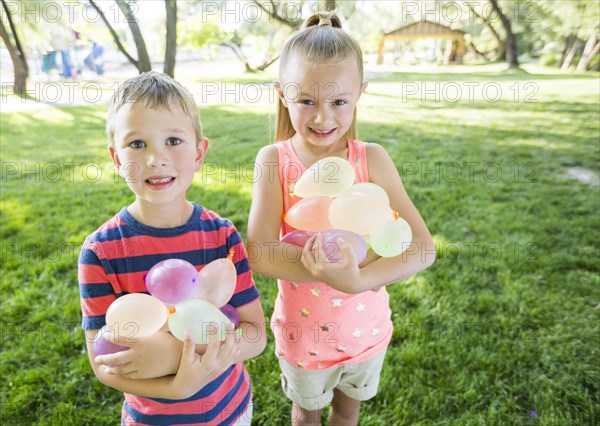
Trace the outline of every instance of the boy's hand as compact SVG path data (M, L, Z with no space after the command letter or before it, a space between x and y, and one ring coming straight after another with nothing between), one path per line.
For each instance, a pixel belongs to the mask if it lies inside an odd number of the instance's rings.
M238 353L236 339L233 324L229 324L225 327L227 331L225 341L221 343L216 332L209 335L209 342L205 353L201 356L195 352L194 338L190 332L186 330L184 339L182 352L178 371L172 382L173 388L178 392L178 397L181 399L189 398L218 377L228 368L232 365L234 358Z
M106 338L112 342L124 346L128 346L129 350L117 353L97 356L94 362L104 365L104 371L109 374L123 376L130 379L144 379L160 377L177 373L181 357L182 343L165 330L160 330L149 336L135 338L118 336L111 332L105 332Z
M301 260L303 265L317 280L325 283L339 291L347 293L356 293L353 288L357 288L361 278L361 274L354 251L351 246L340 238L336 241L343 257L338 261L332 261L327 258L323 248L322 235L319 233L310 238L307 242L303 250Z

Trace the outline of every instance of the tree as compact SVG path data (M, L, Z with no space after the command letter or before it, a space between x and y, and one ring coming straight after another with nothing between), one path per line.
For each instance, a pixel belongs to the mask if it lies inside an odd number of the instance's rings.
M510 20L508 18L503 12L498 4L497 0L489 0L490 3L493 9L498 15L500 19L506 35L505 37L506 55L507 55L506 59L508 63L509 68L518 68L519 66L517 54L517 42L515 34L513 32Z
M124 0L115 0L120 9L124 14L133 37L138 55L138 65L137 67L140 73L152 70L151 69L151 64L146 45L140 30L137 19L134 14L128 2Z
M1 0L2 7L11 32L10 35L4 25L4 19L0 20L0 35L6 46L13 64L14 76L14 93L21 95L26 93L27 80L29 75L29 70L24 51L14 24L11 13L5 1L6 0Z
M176 29L177 23L177 9L176 0L165 0L166 14L166 43L165 50L164 73L174 78L174 73L176 57L177 39L177 33Z

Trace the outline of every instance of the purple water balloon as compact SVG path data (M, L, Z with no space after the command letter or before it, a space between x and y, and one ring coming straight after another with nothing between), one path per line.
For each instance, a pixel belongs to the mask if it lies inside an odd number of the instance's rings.
M147 288L151 295L168 304L174 305L193 296L197 289L199 284L198 272L192 264L184 260L178 259L168 259L158 263L151 268L148 273L145 280Z
M235 328L239 327L240 322L240 318L236 308L229 304L226 304L220 308L221 312L233 323Z
M93 349L95 356L111 354L123 351L130 349L125 346L115 344L103 338L104 334L109 330L107 324L101 328L96 337L93 343Z
M351 231L336 229L332 229L324 232L322 234L323 249L328 260L337 263L343 258L342 253L337 244L337 239L340 238L350 245L353 249L356 257L359 264L365 259L367 252L366 244L363 238L359 235Z

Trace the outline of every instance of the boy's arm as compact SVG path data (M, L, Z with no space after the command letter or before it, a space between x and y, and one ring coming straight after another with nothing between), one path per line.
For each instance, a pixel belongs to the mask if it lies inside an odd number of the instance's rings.
M256 159L256 166L258 173L254 186L247 233L247 245L248 255L253 271L269 277L282 279L294 282L313 282L317 281L310 272L306 270L300 261L302 254L302 248L293 245L279 242L279 233L283 211L283 202L282 187L279 179L278 168L278 149L273 145L269 145L262 148L259 152Z
M228 330L226 341L221 344L215 334L211 335L205 354L201 356L196 353L191 335L186 332L186 339L183 344L179 367L176 375L172 375L148 379L132 379L122 375L117 375L106 373L104 365L94 362L93 343L98 330L86 330L86 344L90 363L96 376L102 383L119 391L146 397L172 399L184 399L193 395L225 371L232 363L238 352L234 334L232 330Z
M255 357L262 353L266 346L267 340L264 315L260 299L255 300L236 309L240 317L239 334L236 339L239 351L233 362L238 362L250 359Z

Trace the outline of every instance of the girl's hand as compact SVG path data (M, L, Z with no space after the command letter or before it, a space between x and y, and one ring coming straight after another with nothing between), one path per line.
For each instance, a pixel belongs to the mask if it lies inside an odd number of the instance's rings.
M111 354L96 356L95 362L104 365L104 372L113 375L121 375L129 379L144 379L160 377L177 373L181 355L182 343L165 330L159 330L151 335L137 338L118 336L111 332L105 332L104 336L110 341L116 344L129 347L128 350Z
M323 246L322 235L319 233L310 238L307 242L303 250L301 260L304 267L312 274L316 281L320 281L325 283L339 291L352 294L358 292L361 273L353 248L339 237L336 241L343 257L338 261L332 261L327 258Z
M177 392L177 399L185 399L192 396L205 386L217 378L228 368L233 364L234 358L238 353L233 324L229 324L225 327L227 331L225 341L221 343L216 332L209 335L209 342L205 353L201 356L195 352L194 338L190 332L186 330L183 345L183 349L178 371L171 384L173 389Z

